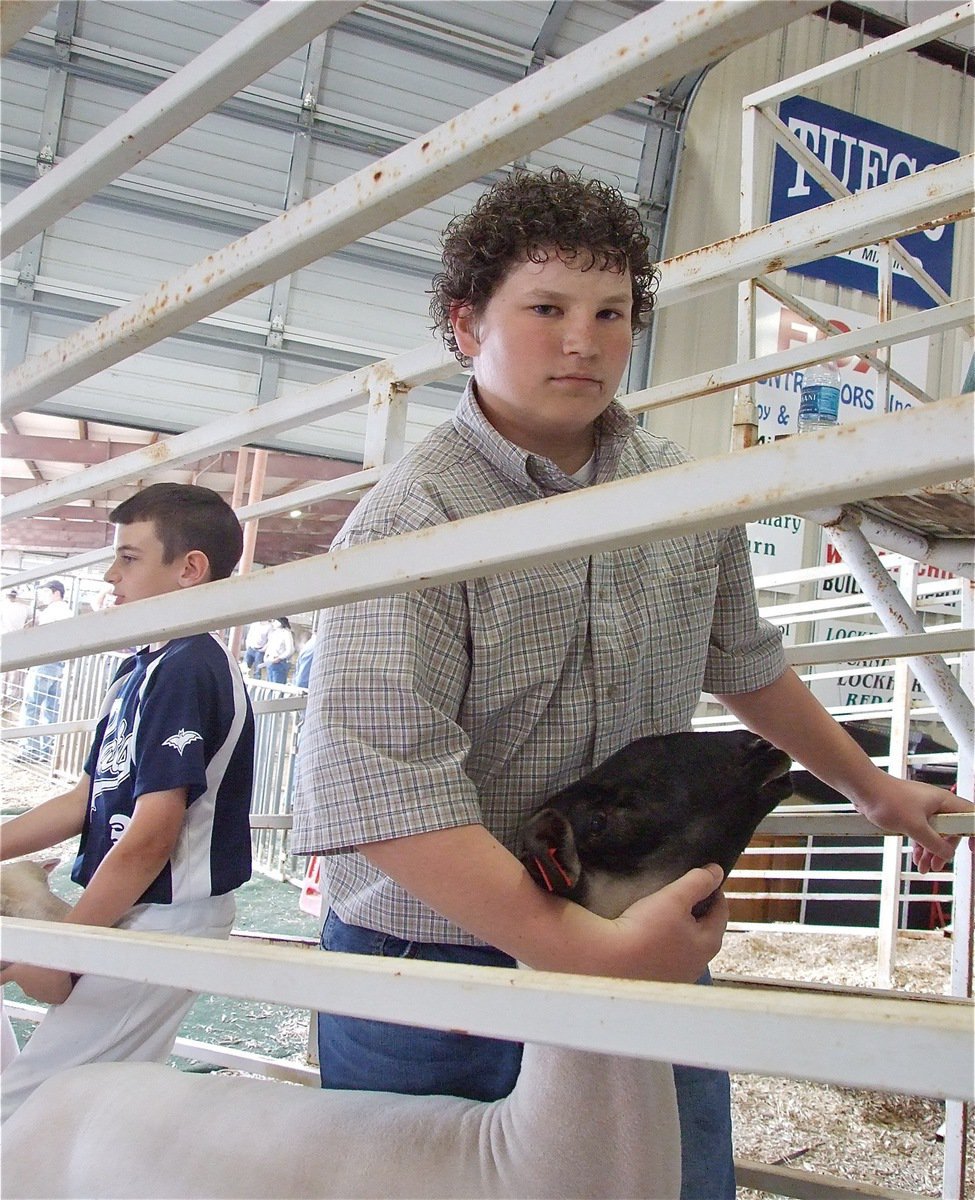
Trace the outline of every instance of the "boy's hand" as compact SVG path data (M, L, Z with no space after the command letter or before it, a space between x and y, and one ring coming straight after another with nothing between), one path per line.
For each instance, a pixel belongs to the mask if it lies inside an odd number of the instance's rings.
M665 982L694 983L704 972L707 965L720 949L729 913L728 902L722 891L715 892L723 880L723 871L715 863L707 867L694 869L657 892L631 905L615 922L618 930L632 945L627 955L634 968L628 977ZM713 895L714 899L702 916L696 918L692 912L693 907Z
M912 854L914 863L921 873L941 871L953 856L960 837L940 835L930 824L930 817L940 813L964 813L972 811L972 802L939 787L915 780L903 780L878 770L874 788L869 795L856 797L854 801L859 810L874 824L885 832L904 834L913 840Z
M10 982L17 983L26 994L39 1002L49 1004L59 1004L64 1002L73 990L74 982L69 972L22 963L11 964L0 972L0 986Z

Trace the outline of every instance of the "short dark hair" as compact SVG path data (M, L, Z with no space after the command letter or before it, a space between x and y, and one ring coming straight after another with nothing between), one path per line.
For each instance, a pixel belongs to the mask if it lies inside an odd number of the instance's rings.
M63 599L65 592L64 584L60 580L52 579L42 585L43 588L49 590L58 592Z
M163 547L163 562L170 563L178 556L197 549L206 555L210 566L210 578L214 580L229 577L242 554L243 535L241 526L233 510L219 494L208 488L190 484L161 483L151 485L120 504L108 516L113 524L124 525L150 520Z
M633 299L631 326L634 334L645 328L652 308L659 275L650 258L650 244L638 212L617 189L597 180L584 180L557 167L545 172L515 171L485 192L468 214L453 218L443 234L443 271L434 276L430 309L435 328L461 363L469 366L469 359L459 350L450 321L451 310L468 305L478 317L513 266L523 261L546 262L552 251L564 259L584 256L584 271L596 267L630 271Z

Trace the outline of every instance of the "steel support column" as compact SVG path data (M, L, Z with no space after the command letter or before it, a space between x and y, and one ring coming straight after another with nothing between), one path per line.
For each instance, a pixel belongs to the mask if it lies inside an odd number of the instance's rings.
M920 619L903 598L876 553L867 541L854 519L847 513L839 523L825 526L827 534L840 553L863 592L873 606L880 621L889 633L924 633L924 628ZM975 737L975 714L972 703L939 656L925 656L909 659L910 666L932 703L936 705L942 720L959 747L970 745ZM877 419L891 420L890 415Z

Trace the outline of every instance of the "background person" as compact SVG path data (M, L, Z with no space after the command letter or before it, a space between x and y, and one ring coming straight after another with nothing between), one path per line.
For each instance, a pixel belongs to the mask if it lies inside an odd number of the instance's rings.
M28 725L53 724L59 720L64 662L37 664L28 669L25 684L24 711L24 723ZM34 624L40 626L73 616L71 607L64 599L65 589L61 580L53 579L38 588L36 597L37 607ZM35 736L27 739L16 761L41 764L50 761L53 748L53 736Z
M262 668L269 683L286 683L295 649L295 644L288 617L279 617L272 620L265 647Z
M0 858L20 857L82 835L71 878L86 889L64 920L69 923L209 937L228 937L235 916L234 890L251 877L251 847L249 823L253 772L254 718L240 670L224 645L209 633L148 645L122 663L104 701L84 772L73 788L0 826ZM14 963L0 972L0 984L16 981L29 996L52 1005L24 1049L0 1075L4 1120L48 1077L71 1066L100 1061L165 1061L194 994L187 990ZM116 525L115 558L105 575L119 605L229 577L241 553L242 531L232 509L210 488L160 483L132 496L109 515Z
M299 653L296 664L294 685L308 689L311 672L314 659L316 640L316 633L312 632Z
M268 620L252 622L248 627L246 632L243 662L246 671L251 674L256 674L260 669L263 662L267 638L272 626L272 622Z

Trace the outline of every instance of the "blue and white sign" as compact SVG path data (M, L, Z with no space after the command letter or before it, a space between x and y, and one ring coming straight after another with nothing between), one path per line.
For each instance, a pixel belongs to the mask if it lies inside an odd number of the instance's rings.
M854 194L895 180L958 157L957 151L801 96L788 99L780 105L779 117L795 135ZM832 198L782 147L775 148L770 217L773 222L827 204ZM879 256L876 246L866 246L793 268L798 273L877 295ZM954 230L951 223L898 239L906 250L948 293L951 289ZM937 302L895 263L893 275L893 299L917 308L933 308Z

